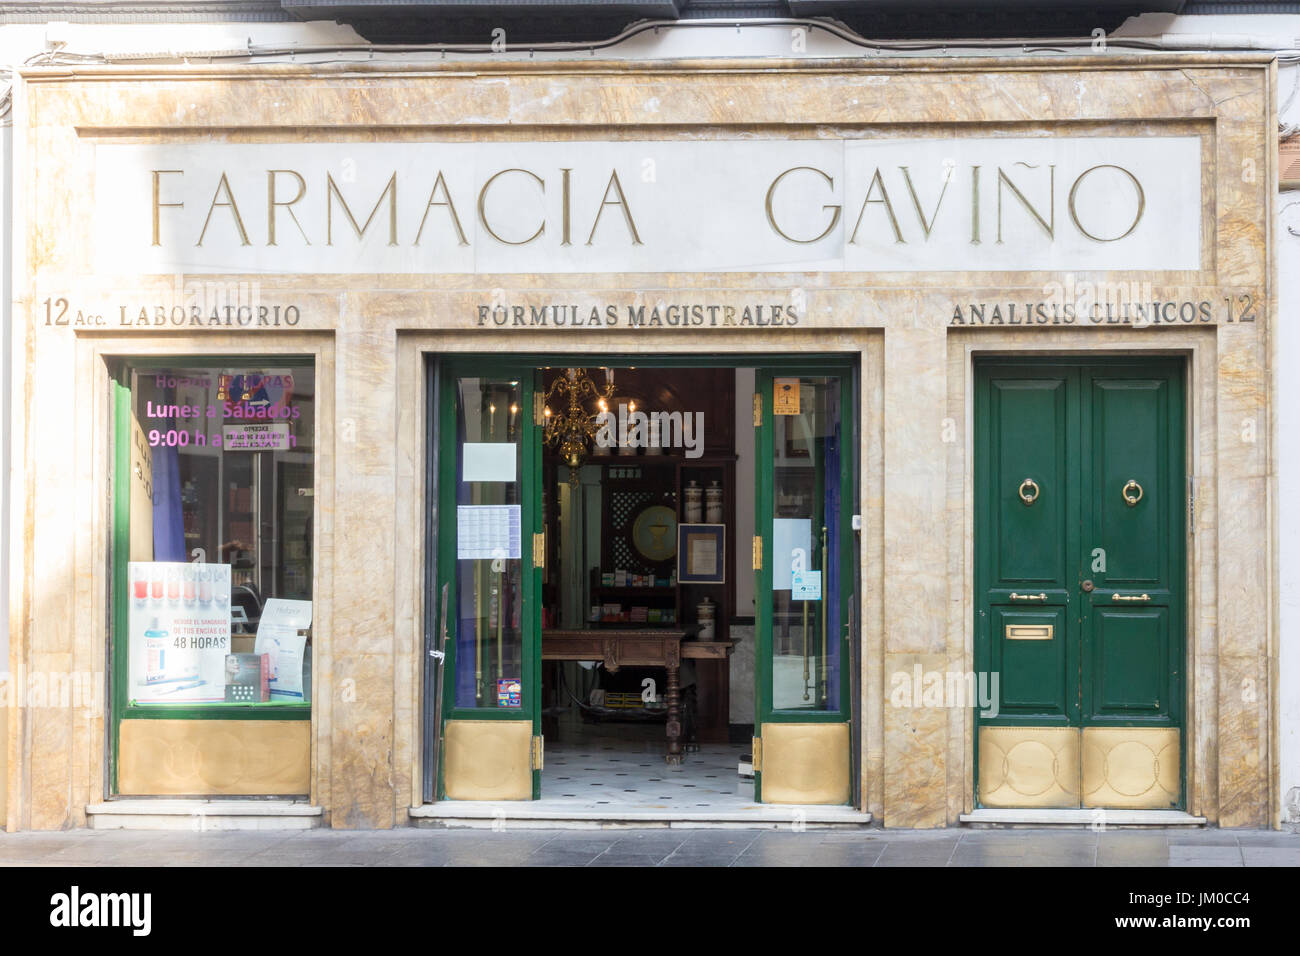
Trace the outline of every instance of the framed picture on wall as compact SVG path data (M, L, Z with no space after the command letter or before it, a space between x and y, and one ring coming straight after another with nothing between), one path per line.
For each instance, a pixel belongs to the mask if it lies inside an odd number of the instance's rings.
M683 583L725 583L725 540L726 524L710 524L690 523L678 525L678 582Z

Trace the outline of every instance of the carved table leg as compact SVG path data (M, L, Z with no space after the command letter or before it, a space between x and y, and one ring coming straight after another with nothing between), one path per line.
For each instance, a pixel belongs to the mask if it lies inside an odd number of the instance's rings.
M671 766L681 765L683 758L682 725L680 710L679 669L680 662L673 654L668 661L666 694L667 718L666 724L667 744L666 763Z

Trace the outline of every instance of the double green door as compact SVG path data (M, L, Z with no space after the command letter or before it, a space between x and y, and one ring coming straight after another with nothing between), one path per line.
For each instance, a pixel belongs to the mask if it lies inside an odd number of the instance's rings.
M1060 807L1169 808L1183 805L1183 739L1186 493L1182 364L1175 361L1117 360L1103 364L1037 360L1031 364L1004 360L977 366L975 406L975 658L981 696L977 722L977 802L984 807Z

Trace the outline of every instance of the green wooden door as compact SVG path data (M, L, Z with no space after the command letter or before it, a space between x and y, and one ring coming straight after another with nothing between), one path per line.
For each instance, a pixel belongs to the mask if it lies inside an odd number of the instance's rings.
M770 803L848 803L850 798L850 649L849 604L854 593L851 512L854 454L849 437L853 434L851 368L760 368L756 377L755 408L757 483L753 560L756 573L755 799Z
M976 668L993 692L991 705L979 710L977 742L977 800L984 807L1170 808L1183 804L1182 746L1185 547L1185 485L1182 365L1176 361L1028 362L1001 361L977 366L975 474Z
M443 644L441 736L437 772L440 799L535 799L540 796L541 742L540 732L541 576L541 462L540 429L535 422L536 371L532 367L491 366L478 360L467 367L448 366L440 375L437 529L438 554L436 587L427 599L434 602L436 625L445 636Z

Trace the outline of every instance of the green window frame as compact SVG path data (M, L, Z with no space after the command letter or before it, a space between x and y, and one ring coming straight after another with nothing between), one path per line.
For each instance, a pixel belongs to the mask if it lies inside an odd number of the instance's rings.
M774 509L775 458L771 450L775 432L772 386L776 375L795 378L838 377L841 407L846 410L847 420L842 423L844 450L840 457L839 473L834 479L839 483L841 508L838 562L842 572L839 600L840 630L851 638L841 642L839 693L835 709L779 709L774 704L773 643L774 612L770 600L756 600L756 655L758 675L755 723L842 723L853 719L850 670L853 660L849 608L858 598L855 556L857 537L852 529L851 516L856 513L855 458L859 451L853 444L853 421L859 410L852 406L854 369L848 365L830 362L820 365L793 362L761 364L755 384L763 396L761 422L756 431L757 480L755 530L762 538L762 555L757 584L758 593L769 599L773 588L774 538L770 531Z
M120 730L122 720L311 720L312 702L210 702L199 704L141 704L131 702L128 696L129 670L128 619L128 563L130 559L130 494L132 393L128 377L132 370L169 368L184 365L197 366L267 364L289 368L316 368L316 358L258 353L253 355L205 355L185 354L116 359L109 372L112 401L111 591L109 596L111 629L109 644L111 720L109 769L111 793L118 793ZM313 595L316 568L313 560ZM317 442L313 438L313 459ZM313 485L317 476L313 467Z

